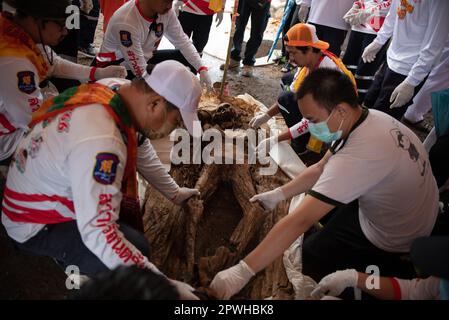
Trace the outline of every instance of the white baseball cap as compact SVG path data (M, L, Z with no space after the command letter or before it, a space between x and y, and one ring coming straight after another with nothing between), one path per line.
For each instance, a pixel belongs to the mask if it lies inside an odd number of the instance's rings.
M202 88L198 79L188 68L179 62L174 60L166 60L156 65L150 74L146 73L143 77L149 86L157 93L178 108L182 117L184 124L191 135L194 136L193 125L195 121L199 121L197 111L202 92Z

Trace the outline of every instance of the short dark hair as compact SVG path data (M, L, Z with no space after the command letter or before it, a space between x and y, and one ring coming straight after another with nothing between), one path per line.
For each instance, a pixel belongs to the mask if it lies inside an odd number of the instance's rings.
M310 48L312 49L313 53L319 53L323 50L309 46L295 46L296 49L300 51L304 54L306 54ZM284 42L288 42L289 40L288 36L286 34L283 39Z
M358 100L356 91L353 84L348 76L338 70L327 68L319 68L310 73L304 80L300 86L296 94L297 100L301 99L308 94L311 94L314 100L329 111L333 110L335 106L341 103L346 103L355 108L358 107Z
M81 287L71 298L77 300L179 300L180 296L177 290L165 276L156 273L148 269L142 269L135 266L121 266L116 269L99 275L87 281Z

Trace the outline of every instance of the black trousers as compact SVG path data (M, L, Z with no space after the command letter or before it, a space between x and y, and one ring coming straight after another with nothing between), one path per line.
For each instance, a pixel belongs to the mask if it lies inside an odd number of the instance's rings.
M298 16L298 12L300 8L301 7L295 4L297 3L295 3L292 8L284 26L282 32L282 37L281 41L282 49L282 56L284 56L288 57L288 53L286 51L285 45L283 39L290 28L294 25L299 22Z
M329 220L321 230L314 233L305 238L303 245L303 273L311 277L318 282L325 276L338 270L343 270L349 268L353 268L360 272L366 272L367 266L374 265L378 267L381 276L394 276L406 279L410 279L416 277L415 271L413 266L410 262L403 259L404 253L393 253L382 250L373 245L365 236L360 226L358 208L358 201L353 202L340 208L335 208Z
M270 7L270 2L268 2L262 7L250 4L256 1L240 0L238 6L238 11L239 15L236 20L236 28L233 40L233 47L231 53L231 57L233 60L240 61L245 29L249 19L251 16L251 29L250 38L246 44L246 47L243 62L244 65L254 66L256 60L255 57L258 50L262 42L264 32L267 26L268 20L270 15L269 11Z
M429 159L433 173L437 182L439 188L443 186L449 178L449 134L443 136L438 138L436 142L432 147L429 152Z
M92 276L109 270L103 262L85 246L82 240L75 220L68 222L45 226L38 234L24 243L13 242L19 249L35 255L46 256L54 258L64 269L71 265L77 266L83 275ZM144 255L149 258L150 250L149 243L143 234L123 223L119 223L119 230L124 234L125 238L133 244Z
M80 18L80 23L81 33L79 41L79 46L83 48L87 48L91 44L94 42L95 33L99 18L100 14L100 6L98 0L93 0L93 9L87 14L82 12Z
M348 69L353 73L356 80L359 99L359 104L363 103L366 94L374 79L375 74L381 65L385 61L388 44L385 44L382 49L378 53L374 61L370 63L364 63L361 57L364 50L374 39L377 35L353 31L351 31L349 38L347 49L342 60Z
M373 82L365 97L364 104L366 107L376 109L386 113L398 120L400 120L408 108L413 102L413 98L417 94L426 81L427 77L415 88L413 97L407 104L398 108L390 109L390 101L391 95L396 87L403 81L405 80L406 76L400 74L395 72L389 68L387 63L385 62L377 74L376 74Z
M208 41L210 31L213 19L213 15L200 15L194 14L187 12L180 12L178 18L183 29L183 30L189 38L192 38L192 42L199 53L202 54L203 50L206 45Z
M321 40L329 43L330 46L328 50L333 53L339 58L341 51L341 47L345 39L347 31L335 28L317 24L308 22L308 23L313 24L316 28L317 37Z

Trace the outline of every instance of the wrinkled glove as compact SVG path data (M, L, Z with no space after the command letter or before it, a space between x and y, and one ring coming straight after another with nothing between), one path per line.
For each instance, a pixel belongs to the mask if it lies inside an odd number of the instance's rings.
M107 66L109 67L101 68L97 68L94 75L95 79L98 80L106 78L126 78L127 74L127 71L125 67L121 66Z
M278 136L272 136L261 141L258 145L256 149L259 158L267 156L272 147L278 142Z
M178 292L180 296L180 300L199 300L199 298L192 292L196 290L189 285L189 284L172 279L169 279L172 285L173 284L174 285Z
M365 10L359 10L359 12L353 16L349 23L350 23L351 26L358 26L366 23L371 16L371 14L369 11Z
M266 123L271 117L268 114L264 113L263 114L257 115L252 118L249 123L249 126L254 129L255 129L259 128L262 124Z
M185 201L193 196L201 195L198 189L193 189L182 187L181 186L178 190L176 197L173 199L173 203L180 205Z
M411 85L405 81L404 81L398 85L394 90L390 98L390 109L401 107L405 105L407 103L413 98L414 92L415 87Z
M176 16L178 16L180 11L182 11L183 3L182 1L176 1L173 6L173 10L174 10Z
M261 203L266 210L271 211L276 207L278 203L286 199L284 194L280 187L274 190L259 194L256 195L252 197L249 201L252 203L258 201Z
M217 298L227 300L240 291L250 280L256 273L242 260L238 264L232 267L218 273L214 278L210 286L210 287L214 292Z
M312 291L311 296L316 299L320 298L324 295L333 296L338 296L348 287L356 287L358 279L358 272L354 269L345 269L347 270L339 271L335 272L324 277L319 283L316 288Z
M216 27L217 27L222 23L223 19L223 11L218 12L216 13L216 17L215 21L216 23Z
M89 14L90 12L93 8L93 1L91 0L80 0L80 10L86 14Z
M374 61L378 52L379 52L382 47L383 46L375 41L373 41L366 47L362 54L362 58L365 63L370 63Z
M299 10L298 11L298 18L299 22L304 23L306 22L307 16L309 12L310 7L309 7L305 5L301 5Z
M202 70L200 73L200 82L202 86L207 88L208 89L212 89L212 83L211 79L207 70Z
M354 17L360 10L361 9L357 2L356 1L347 13L343 16L343 19L346 23L351 24L351 21Z

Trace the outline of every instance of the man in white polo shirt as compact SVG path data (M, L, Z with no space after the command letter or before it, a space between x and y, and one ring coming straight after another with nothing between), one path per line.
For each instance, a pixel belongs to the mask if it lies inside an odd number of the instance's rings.
M306 78L298 92L298 105L304 117L309 120L309 130L316 138L328 143L333 142L330 149L319 163L309 167L289 183L277 189L254 196L250 201L258 201L268 210L273 210L278 203L295 195L308 192L296 209L278 222L259 245L237 265L217 274L211 284L219 298L228 298L240 291L257 272L261 271L277 258L302 234L335 208L339 207L322 229L307 237L303 245L303 273L318 281L324 276L337 270L353 268L364 273L367 266L374 265L378 267L382 276L414 277L413 267L402 261L401 256L409 252L413 239L431 234L438 212L438 189L430 167L427 154L420 140L412 131L385 113L360 107L354 87L347 77L338 71L329 69L317 69Z
M145 72L147 64L156 64L166 60L176 60L191 68L192 72L200 74L201 84L211 88L211 81L208 70L191 41L184 32L172 8L172 0L131 0L118 9L111 18L100 52L95 61L98 66L117 64L123 65L129 70L128 78L141 77ZM158 50L159 45L164 35L178 50Z
M158 130L168 121L175 122L180 112L184 122L191 122L197 119L196 110L201 93L201 87L197 78L183 65L175 61L165 61L155 67L151 74L132 82L121 79L110 79L69 89L54 99L46 101L34 116L31 129L20 143L12 161L8 175L2 207L2 222L9 236L18 248L34 254L53 257L64 267L71 265L78 266L81 274L90 276L124 265L134 265L159 271L148 259L149 251L148 243L142 232L142 219L137 202L137 191L136 170L140 172L154 187L175 203L180 204L190 197L198 194L198 190L179 187L164 169L148 140L138 141L136 131L146 136L150 131ZM167 81L172 82L169 91L160 86ZM188 130L193 126L186 123Z

